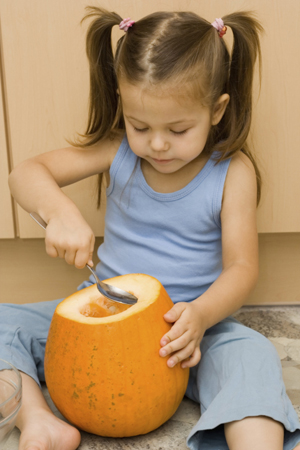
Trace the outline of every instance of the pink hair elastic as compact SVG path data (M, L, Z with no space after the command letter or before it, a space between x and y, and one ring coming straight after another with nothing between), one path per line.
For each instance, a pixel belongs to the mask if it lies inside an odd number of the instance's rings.
M220 18L216 18L214 22L211 25L217 29L218 33L221 38L226 34L227 28L224 24L223 20Z
M124 30L124 32L127 32L130 27L132 27L132 26L135 22L136 21L129 19L131 18L126 18L124 19L120 22L119 27L122 30Z

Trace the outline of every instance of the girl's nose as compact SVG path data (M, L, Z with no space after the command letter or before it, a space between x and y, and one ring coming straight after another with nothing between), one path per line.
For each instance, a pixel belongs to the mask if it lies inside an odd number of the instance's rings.
M158 135L153 136L150 143L150 146L153 151L165 151L169 149L169 145L167 141L163 138L163 136L156 134Z

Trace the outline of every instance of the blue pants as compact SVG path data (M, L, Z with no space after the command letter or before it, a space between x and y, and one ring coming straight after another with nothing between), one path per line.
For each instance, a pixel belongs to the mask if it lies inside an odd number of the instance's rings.
M187 438L187 446L193 450L229 450L225 438L223 424L250 416L268 416L283 424L285 429L284 442L284 450L292 450L300 441L300 424L296 413L286 393L282 377L281 363L275 348L269 340L259 333L243 325L230 316L206 331L201 343L201 362L191 369L186 396L199 403L201 416ZM44 358L45 346L52 316L56 307L61 300L21 305L9 304L0 304L0 357L12 363L20 370L28 374L40 385L40 381L44 381Z

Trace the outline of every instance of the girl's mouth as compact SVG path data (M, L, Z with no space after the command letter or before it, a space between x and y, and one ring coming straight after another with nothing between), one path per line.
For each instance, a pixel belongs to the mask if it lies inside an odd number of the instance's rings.
M153 161L157 164L167 164L175 160L173 159L158 159L152 158Z

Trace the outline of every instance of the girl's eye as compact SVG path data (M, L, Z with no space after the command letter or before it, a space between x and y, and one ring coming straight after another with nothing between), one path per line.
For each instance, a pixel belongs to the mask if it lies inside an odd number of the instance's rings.
M186 133L187 131L188 130L184 130L179 132L171 130L170 130L173 134L177 135L181 135ZM133 127L135 131L140 132L146 132L148 129L149 128L139 129L135 127Z
M172 133L177 135L181 135L187 132L187 130L184 130L179 132L173 131L172 132Z
M139 129L135 127L133 127L135 131L139 132L143 132L147 131L147 128L141 129Z

